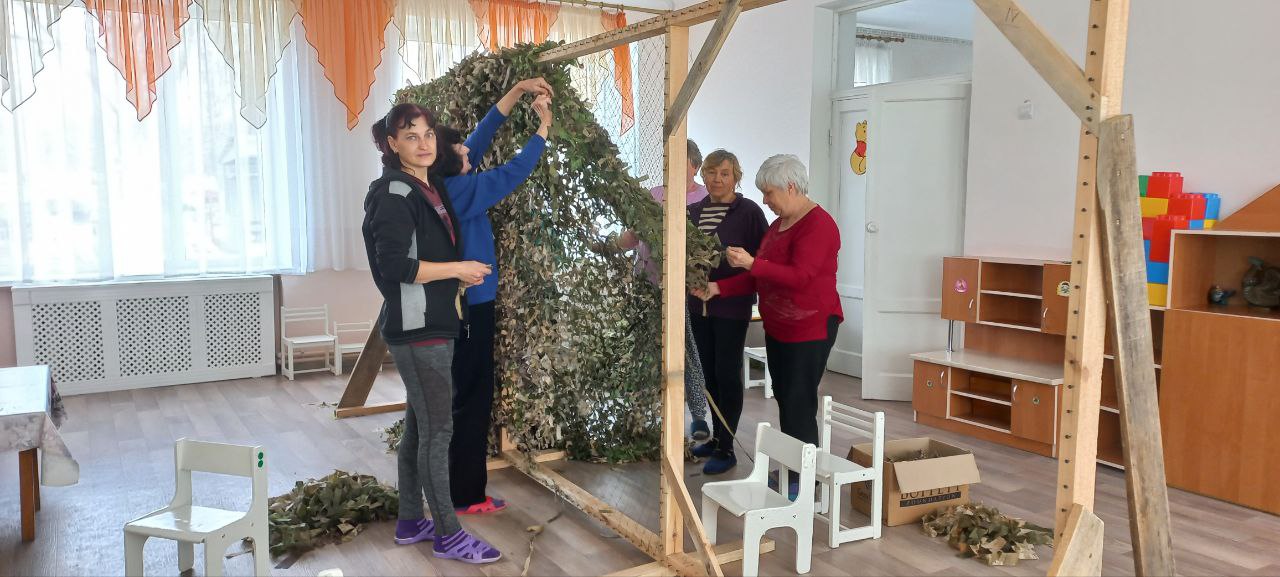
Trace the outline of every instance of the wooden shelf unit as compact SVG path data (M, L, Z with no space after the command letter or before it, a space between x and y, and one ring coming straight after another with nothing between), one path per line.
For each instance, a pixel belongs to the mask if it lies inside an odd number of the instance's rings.
M1056 432L1063 374L1070 266L1062 262L986 257L949 257L944 259L943 318L964 322L965 349L915 354L917 383L913 406L918 414L916 421L1056 457ZM1120 443L1118 406L1113 358L1104 361L1101 421L1098 445L1099 463L1120 467L1124 459ZM1163 307L1151 308L1157 369L1162 355ZM1109 330L1106 351L1113 352Z

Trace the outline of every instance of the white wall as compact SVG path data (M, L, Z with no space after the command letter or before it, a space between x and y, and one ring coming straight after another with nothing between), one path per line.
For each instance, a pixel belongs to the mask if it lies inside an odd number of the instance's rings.
M1188 0L1132 0L1123 109L1135 117L1139 171L1176 170L1183 173L1188 191L1221 193L1224 217L1280 182L1274 137L1280 130L1280 69L1274 62L1280 51L1280 38L1274 34L1274 22L1280 20L1280 3L1269 0L1237 0L1209 4ZM965 252L1039 258L1069 257L1079 123L993 26L979 14L975 31ZM1088 3L1053 0L1023 0L1022 7L1070 54L1083 61ZM1017 120L1017 106L1029 98L1035 106L1035 119Z
M744 170L742 193L760 203L761 195L754 185L755 172L767 157L781 153L797 154L808 166L810 150L810 117L813 88L813 47L810 38L814 31L814 0L790 0L743 13L738 19L688 114L689 136L697 142L704 155L720 147L737 154ZM690 59L695 58L712 26L709 22L690 28ZM770 220L774 216L762 206ZM679 8L694 2L681 2Z

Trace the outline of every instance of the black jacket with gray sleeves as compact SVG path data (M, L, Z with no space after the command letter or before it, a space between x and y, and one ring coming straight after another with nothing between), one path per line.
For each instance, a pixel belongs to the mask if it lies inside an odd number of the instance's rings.
M459 336L466 309L457 279L442 279L423 284L414 283L421 262L458 262L463 248L453 240L443 221L414 178L399 170L387 168L379 179L372 182L364 202L365 214L362 230L372 277L385 302L379 316L379 327L384 340L389 344L407 344L439 338L454 339ZM442 183L434 178L432 184L438 193L452 222L458 221Z

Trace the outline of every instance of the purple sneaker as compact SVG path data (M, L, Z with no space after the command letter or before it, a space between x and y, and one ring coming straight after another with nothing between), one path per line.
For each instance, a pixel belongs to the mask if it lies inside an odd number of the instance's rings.
M456 560L473 564L483 564L495 562L501 559L501 553L488 543L473 536L463 529L453 534L441 538L433 544L433 555L438 558Z
M395 543L401 545L407 545L425 541L432 541L434 538L434 522L430 519L418 519L416 520L398 520L395 533Z

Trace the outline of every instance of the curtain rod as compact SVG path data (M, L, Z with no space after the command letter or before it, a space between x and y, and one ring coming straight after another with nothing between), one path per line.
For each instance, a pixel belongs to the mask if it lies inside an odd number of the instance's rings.
M544 0L547 2L554 2L564 4L572 4L637 12L660 15L669 13L671 11L639 7L588 0Z

